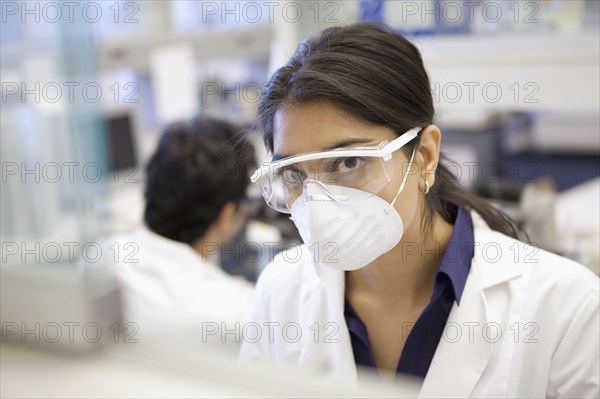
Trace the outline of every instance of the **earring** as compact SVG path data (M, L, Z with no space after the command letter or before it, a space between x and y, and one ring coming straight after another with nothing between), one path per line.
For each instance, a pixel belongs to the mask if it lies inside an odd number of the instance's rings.
M430 190L430 186L427 180L425 178L424 181L426 186L425 190L422 191L424 195L428 194L429 190Z

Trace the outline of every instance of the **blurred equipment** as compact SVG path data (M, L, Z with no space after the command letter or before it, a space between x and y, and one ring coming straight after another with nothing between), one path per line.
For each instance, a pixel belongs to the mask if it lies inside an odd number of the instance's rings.
M556 195L556 189L552 179L545 178L536 183L526 185L521 196L520 205L523 214L525 225L525 230L533 244L544 249L555 252L559 249L559 242L557 239L555 213Z
M386 382L371 374L362 374L359 387L321 376L321 370L276 369L271 365L255 364L244 367L237 365L237 353L224 351L224 342L239 342L247 338L244 324L235 328L219 326L212 342L203 340L208 328L215 323L204 323L200 335L178 330L176 325L165 323L163 336L146 336L137 324L122 320L120 291L105 267L86 268L84 273L74 267L44 264L36 266L2 266L0 282L2 334L0 348L0 397L69 397L86 398L109 397L276 397L416 397L420 388L420 380Z
M569 112L555 113L546 112L527 114L511 114L505 118L507 122L503 130L501 145L503 156L503 168L514 182L525 183L535 182L544 176L552 176L559 192L583 183L600 175L600 116L597 112Z
M289 397L384 398L415 398L420 390L420 381L411 379L383 380L374 375L364 374L358 387L350 385L347 381L324 378L316 372L286 368L278 369L266 364L244 366L237 365L234 357L215 351L190 347L185 351L164 343L161 347L132 343L113 344L104 351L79 357L30 351L17 346L3 343L0 347L2 354L0 361L0 397L52 397L103 398L151 397L156 398L191 397L198 398L238 397L275 398Z
M559 193L556 200L556 228L559 240L558 246L564 255L585 265L598 275L600 274L600 177L598 177Z
M600 120L600 113L596 112L573 112L569 113L563 112L547 112L536 114L532 125L531 134L531 146L538 151L547 153L564 154L574 153L592 155L600 155L600 136L599 132Z
M200 102L196 90L197 85L193 47L182 44L154 50L150 55L150 66L153 85L155 89L155 107L159 120L163 123L174 123L192 118L200 111Z
M105 345L118 337L122 326L121 317L121 297L116 281L104 270L99 269L92 273L84 275L72 265L52 265L44 263L35 265L4 266L0 268L1 280L1 303L2 343L14 343L25 344L36 349L52 350L72 354L80 354L98 351Z
M131 118L128 114L123 115L113 116L106 118L106 130L107 134L109 166L112 170L120 170L132 168L138 165L137 158L134 145L134 141Z

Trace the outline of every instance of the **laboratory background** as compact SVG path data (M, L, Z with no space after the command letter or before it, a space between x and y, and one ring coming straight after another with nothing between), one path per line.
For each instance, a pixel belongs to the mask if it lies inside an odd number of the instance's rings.
M241 332L206 319L189 328L180 319L161 329L127 320L124 304L128 297L114 270L145 260L134 233L143 227L148 163L166 129L175 124L188 124L200 117L224 120L235 125L251 146L256 166L269 159L254 123L259 99L271 74L289 59L302 37L329 27L360 21L382 21L404 34L419 47L429 74L445 160L461 185L495 203L518 222L535 245L579 262L598 275L600 265L600 0L455 1L451 0L237 1L1 1L1 88L1 314L0 393L3 397L256 396L410 396L405 386L383 385L367 379L361 394L342 386L277 369L236 367L236 345L200 342L208 335L213 338ZM250 293L263 268L278 252L302 242L291 220L266 206L257 188L249 184L244 194L250 212L233 239L209 247L210 262ZM143 294L153 299L162 294L149 282Z

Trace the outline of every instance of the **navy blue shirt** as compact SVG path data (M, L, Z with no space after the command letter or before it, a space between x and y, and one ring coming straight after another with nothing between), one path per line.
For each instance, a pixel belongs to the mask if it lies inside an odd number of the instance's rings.
M474 243L472 222L469 213L463 208L458 208L452 234L436 273L433 293L429 303L418 318L407 337L404 346L397 368L397 373L406 373L421 376L426 375L441 337L454 301L459 305L471 265L471 261L474 253ZM367 329L363 322L346 299L344 314L351 338L352 347L356 364L361 366L376 367L371 350ZM405 339L401 336L397 339Z

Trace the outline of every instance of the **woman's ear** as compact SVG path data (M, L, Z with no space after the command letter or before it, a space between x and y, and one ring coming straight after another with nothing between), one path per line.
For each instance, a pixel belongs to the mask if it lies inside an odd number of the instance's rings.
M434 125L429 125L422 131L420 139L419 152L421 156L420 181L421 190L425 190L427 187L426 181L430 187L434 185L435 181L435 172L437 168L440 154L441 136L440 129Z

